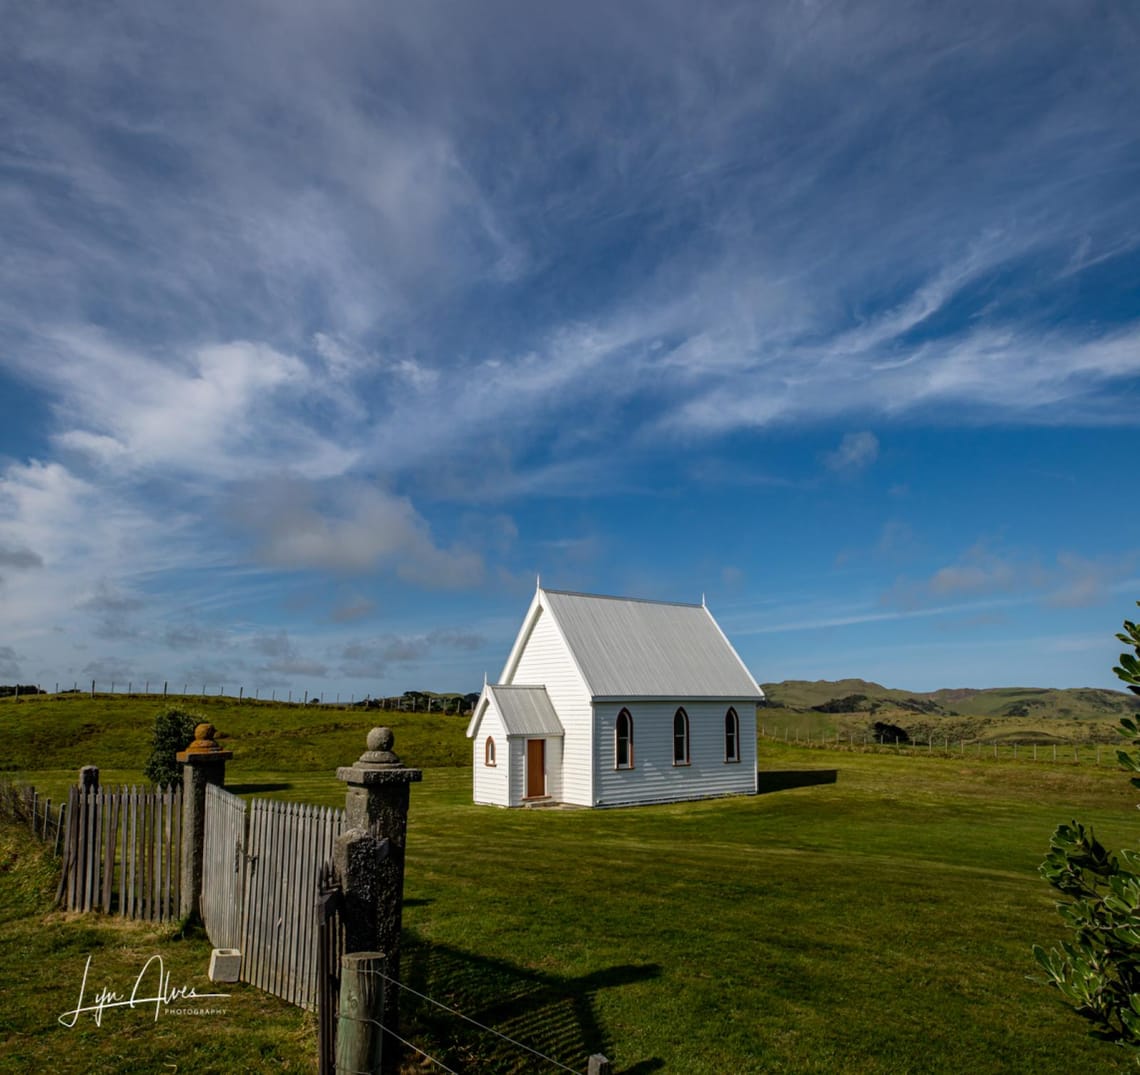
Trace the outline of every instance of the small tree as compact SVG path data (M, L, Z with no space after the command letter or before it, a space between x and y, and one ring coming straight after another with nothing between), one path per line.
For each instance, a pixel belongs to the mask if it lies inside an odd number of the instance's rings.
M1073 931L1073 939L1047 951L1036 944L1033 950L1049 981L1092 1024L1091 1035L1135 1050L1140 1060L1140 851L1125 849L1113 854L1100 844L1090 828L1075 821L1058 827L1051 840L1051 849L1040 869L1046 880L1067 898L1057 906L1060 917ZM1134 650L1123 654L1113 672L1135 693L1140 695L1140 627L1127 620L1116 637ZM1140 774L1140 752L1117 751L1118 758L1126 771ZM1140 730L1133 719L1123 718L1120 727L1132 747L1140 747ZM1140 788L1140 778L1133 776L1130 783Z
M152 741L152 750L144 771L145 776L154 784L168 786L179 780L180 774L176 754L187 747L193 740L196 726L206 721L202 715L173 706L160 711L155 717Z
M906 730L896 725L886 722L876 721L873 728L873 737L876 743L885 744L905 744L910 742L909 735Z

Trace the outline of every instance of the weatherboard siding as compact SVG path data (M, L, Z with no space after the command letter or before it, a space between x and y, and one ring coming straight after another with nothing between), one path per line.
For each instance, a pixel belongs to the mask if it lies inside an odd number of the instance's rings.
M566 801L563 796L563 767L562 763L563 745L563 739L552 737L546 740L546 749L547 793L553 800L561 802Z
M521 738L513 738L508 741L509 759L509 780L510 806L514 807L521 806L525 797L526 740Z
M564 729L559 782L552 780L548 783L548 793L562 801L582 805L592 805L590 734L592 711L589 691L552 617L546 609L540 609L535 624L525 644L509 682L520 685L543 684ZM556 748L547 740L547 773L553 775ZM556 794L555 783L560 783Z
M508 740L500 717L493 704L488 704L480 722L477 734L473 738L473 798L475 803L503 806L513 805L510 799L508 755ZM485 745L488 737L495 739L497 765L489 768L485 763Z
M634 724L634 768L618 770L614 768L615 726L621 703L598 703L595 708L598 736L598 760L596 805L618 805L755 793L757 776L755 700L751 699L734 701L700 702L675 701L626 703ZM684 707L689 717L690 765L673 765L673 719L679 705ZM730 705L736 709L740 723L741 762L725 762L724 719Z

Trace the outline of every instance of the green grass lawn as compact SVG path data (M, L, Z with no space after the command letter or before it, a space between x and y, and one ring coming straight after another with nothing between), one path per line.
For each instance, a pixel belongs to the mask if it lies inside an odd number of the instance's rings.
M608 810L504 811L470 805L470 770L424 760L458 756L463 722L418 729L407 714L396 745L408 763L425 765L424 783L413 787L408 839L404 981L582 1071L589 1052L606 1052L619 1072L1104 1072L1132 1070L1124 1052L1086 1038L1083 1023L1037 977L1029 946L1063 938L1051 891L1035 873L1056 823L1076 817L1093 823L1106 844L1136 843L1134 794L1125 777L1111 769L918 754L898 756L761 744L765 795L687 804ZM309 736L323 760L318 767L263 765L262 737L233 735L229 784L244 793L340 805L344 794L333 770L361 751L360 729L341 740L320 733ZM406 1023L415 1043L456 1070L529 1072L547 1070L534 1058L407 996ZM20 774L55 794L74 779L71 758L56 770ZM63 1036L48 1027L27 1066L44 1067ZM289 736L281 735L276 756L289 755ZM208 1034L208 1028L179 1027L184 1035ZM109 760L105 783L120 776ZM101 761L91 750L78 761Z
M1081 1023L1049 989L1035 983L1030 944L1062 936L1049 890L1035 872L1054 824L1078 811L1113 842L1130 837L1128 784L1119 775L963 767L948 761L786 751L765 759L783 768L836 765L836 782L741 799L615 811L510 812L470 807L466 773L428 773L422 796L416 789L408 859L408 925L429 956L422 982L433 992L430 953L440 947L450 954L444 966L466 965L473 977L442 972L459 1007L476 1014L496 1011L496 997L479 989L484 966L506 988L512 975L576 997L580 1020L530 1026L544 1050L574 1064L599 1047L623 1070L837 1072L1056 1072L1126 1070L1126 1057L1085 1037ZM525 1006L511 1017L527 1022Z
M181 937L174 930L109 917L61 914L52 910L57 864L23 830L0 824L0 1045L0 1071L53 1072L81 1075L152 1075L157 1072L241 1073L313 1071L315 1018L246 984L214 985L207 977L211 946L200 930ZM146 964L153 956L160 956L171 986L193 988L199 993L226 992L229 998L175 1004L156 1021L153 1007L106 1009L98 1026L92 1014L80 1016L71 1028L60 1024L59 1016L75 1008L87 960L91 958L87 1005L102 987L127 995ZM182 1004L225 1011L217 1016L185 1016ZM153 995L153 968L139 996Z

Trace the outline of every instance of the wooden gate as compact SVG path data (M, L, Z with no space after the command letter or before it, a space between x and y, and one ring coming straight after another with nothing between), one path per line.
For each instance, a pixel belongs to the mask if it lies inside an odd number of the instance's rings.
M344 954L345 938L342 914L343 908L343 893L332 863L328 862L322 865L319 876L317 899L317 1005L318 1031L318 1075L334 1075L337 1019L337 1007L339 998L341 961Z
M250 804L242 938L242 978L251 984L309 1010L316 1006L317 980L317 925L316 902L320 868L332 857L334 841L344 828L344 811L327 808L257 799Z
M204 827L203 882L200 905L203 921L211 943L218 948L236 949L241 948L246 865L246 806L243 800L215 785L208 785L206 791Z
M344 810L259 799L247 802L219 787L208 786L205 803L203 882L200 907L210 941L215 947L241 950L241 980L310 1010L316 1007L318 984L318 902L322 867L331 859L335 840L345 827Z

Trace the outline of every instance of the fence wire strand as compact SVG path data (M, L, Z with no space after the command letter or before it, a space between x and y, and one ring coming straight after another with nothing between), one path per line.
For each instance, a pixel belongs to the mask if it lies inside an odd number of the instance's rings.
M382 1023L374 1019L361 1019L351 1016L344 1016L356 1022L366 1022L378 1027L386 1034L417 1053L451 1075L458 1075L458 1073L439 1060L396 1033ZM352 1071L336 1066L335 1071L339 1075L373 1075L368 1071ZM341 1016L338 1010L338 1021Z
M494 1028L481 1023L477 1020L397 980L378 970L370 970L365 973L375 974L392 984L465 1021L519 1048L524 1050L554 1066L573 1075L581 1075L578 1071L526 1044L510 1037Z

